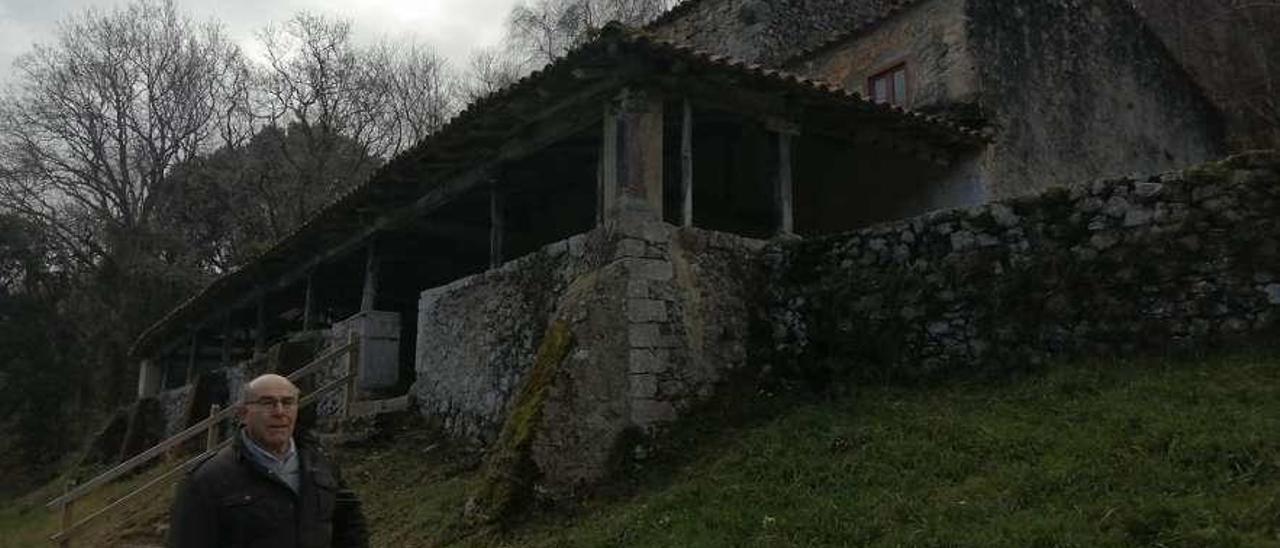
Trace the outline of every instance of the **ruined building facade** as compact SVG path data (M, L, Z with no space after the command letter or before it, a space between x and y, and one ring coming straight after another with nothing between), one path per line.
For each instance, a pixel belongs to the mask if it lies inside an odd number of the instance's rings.
M255 260L194 295L141 336L133 350L140 363L139 396L160 399L172 431L191 421L210 400L227 399L246 376L266 370L287 371L354 334L361 342L359 389L366 399L411 393L419 410L455 435L530 458L544 486L559 492L598 478L629 432L646 432L668 423L705 398L729 372L816 352L807 327L820 314L802 293L782 291L800 241L835 242L891 221L907 224L892 236L822 251L848 274L892 260L904 268L943 268L948 249L997 248L1004 237L1031 250L1046 229L1073 254L1081 231L1129 222L1129 201L1109 203L1105 220L1071 216L1067 233L997 217L1005 232L983 232L965 224L985 213L914 227L906 218L1038 193L1056 184L1180 168L1216 157L1220 138L1214 111L1121 1L923 0L913 2L689 0L643 30L606 26L598 38L500 92L475 102L439 132L399 156ZM909 324L942 336L967 327L923 320L948 311L921 308ZM851 314L875 318L884 302L870 298ZM1158 214L1144 210L1133 218L1146 227ZM1094 200L1078 197L1089 215L1099 215ZM1034 217L1058 219L1057 208ZM845 322L826 332L839 338ZM841 255L865 245L867 254Z

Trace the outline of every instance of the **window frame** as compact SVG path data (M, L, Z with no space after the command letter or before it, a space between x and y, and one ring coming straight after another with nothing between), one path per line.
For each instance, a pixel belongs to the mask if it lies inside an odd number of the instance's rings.
M907 108L911 101L911 79L907 61L899 61L873 73L866 80L866 96L874 103ZM885 101L877 100L876 91L876 84L881 81L885 82L886 90ZM896 76L900 72L902 76L902 103L896 101L898 94Z

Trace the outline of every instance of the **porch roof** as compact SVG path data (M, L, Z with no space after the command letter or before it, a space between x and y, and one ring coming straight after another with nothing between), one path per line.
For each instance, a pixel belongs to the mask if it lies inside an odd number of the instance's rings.
M981 146L986 140L980 133L940 118L876 103L835 86L659 40L643 32L611 23L593 40L509 86L474 102L437 132L396 156L361 184L335 200L302 225L238 269L221 276L169 312L140 335L130 351L135 358L151 356L181 335L214 323L221 313L246 306L263 293L283 288L303 278L311 268L355 250L376 233L445 205L463 193L486 184L496 166L540 150L572 131L579 131L599 122L605 102L625 87L641 87L692 100L759 116L791 120L804 128L891 143L944 162L954 155Z

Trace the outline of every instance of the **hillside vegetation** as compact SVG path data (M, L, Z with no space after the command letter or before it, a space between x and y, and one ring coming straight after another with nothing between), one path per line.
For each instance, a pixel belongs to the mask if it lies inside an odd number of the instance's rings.
M501 530L461 533L459 515L477 475L477 457L448 447L414 424L402 425L368 446L341 452L348 480L362 493L377 546L1014 546L1280 546L1280 359L1268 356L1237 356L1200 361L1101 361L1060 365L996 382L960 381L930 386L856 386L833 398L757 389L712 405L622 464L627 476L578 503L539 503L524 521ZM19 515L15 505L0 511L0 539L22 538L43 513ZM97 538L115 543L150 529L133 520L124 533L106 531Z

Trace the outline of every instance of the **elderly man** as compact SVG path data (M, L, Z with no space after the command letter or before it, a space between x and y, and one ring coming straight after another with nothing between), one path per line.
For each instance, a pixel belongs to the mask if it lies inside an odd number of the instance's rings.
M316 448L296 443L293 434L298 412L299 390L287 379L277 375L263 375L246 384L239 416L243 425L232 444L198 467L184 482L172 507L168 545L172 548L236 547L307 548L367 547L367 533L357 497L344 486L337 469Z

